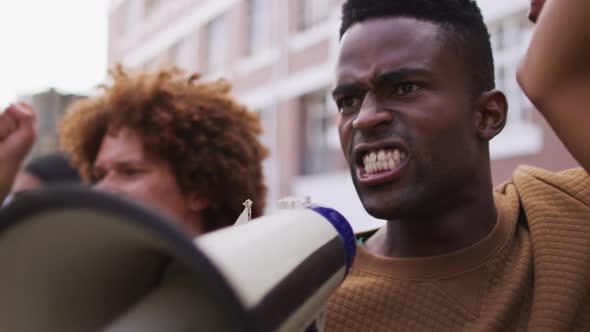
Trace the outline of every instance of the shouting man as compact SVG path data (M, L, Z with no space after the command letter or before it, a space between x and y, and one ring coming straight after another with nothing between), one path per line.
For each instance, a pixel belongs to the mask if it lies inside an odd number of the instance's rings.
M469 0L348 0L343 7L340 50L333 96L339 110L339 131L341 143L358 194L366 210L375 217L388 220L385 226L367 238L360 239L357 258L350 276L332 298L328 307L327 329L334 331L440 331L587 330L590 323L590 180L585 169L577 169L554 173L531 167L518 167L510 181L493 190L491 179L489 141L502 131L506 121L507 101L503 93L495 89L493 59L488 32L477 4ZM565 142L578 160L587 158L588 150L572 148L584 142L573 140ZM533 0L533 20L539 18L540 4ZM576 121L574 117L557 115L551 125L561 120Z

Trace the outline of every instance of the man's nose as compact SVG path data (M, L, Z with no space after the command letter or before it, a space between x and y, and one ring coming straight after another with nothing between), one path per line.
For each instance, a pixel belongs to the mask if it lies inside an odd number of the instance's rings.
M380 125L389 123L393 120L393 116L392 112L382 108L379 103L373 95L367 95L363 101L363 102L356 118L352 124L353 128L361 130L372 129Z

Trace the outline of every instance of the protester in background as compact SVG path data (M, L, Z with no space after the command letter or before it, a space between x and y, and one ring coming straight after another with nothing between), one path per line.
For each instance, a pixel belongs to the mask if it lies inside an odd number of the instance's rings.
M198 75L189 76L177 68L163 69L155 72L129 71L119 66L111 74L114 83L107 87L104 94L76 102L69 110L60 128L61 142L84 178L99 190L109 191L135 198L172 216L189 229L192 234L199 234L233 224L243 209L242 203L247 199L253 200L252 217L260 216L264 208L266 189L263 179L262 162L268 152L257 139L262 130L258 117L230 96L230 86L226 81L200 82Z
M555 173L527 166L519 167L508 182L493 191L491 179L489 141L503 130L507 114L507 101L503 93L495 89L493 57L488 32L476 2L471 0L347 0L343 7L340 48L333 95L339 110L339 131L341 143L358 194L366 210L374 217L389 220L384 227L360 241L354 265L349 276L327 305L326 330L338 331L587 331L590 323L590 179L587 172L590 163L581 163L585 167ZM563 142L579 161L589 160L587 104L574 97L560 99L563 105L538 103L554 130L568 128L571 132ZM589 29L582 1L555 1L547 1L547 9L578 5L577 16L555 16L553 29L560 32L543 48L537 47L530 60L556 51L561 41ZM552 86L560 91L559 83L572 87L589 86L570 79L589 76L573 71ZM587 48L588 43L569 43L571 55ZM551 66L568 68L567 59L557 57ZM539 23L552 16L549 11L539 16ZM575 94L589 96L586 88ZM577 69L586 74L587 65Z
M49 186L69 184L81 184L81 179L77 171L72 168L67 157L60 153L54 153L38 157L27 163L23 169L18 172L14 180L10 193L2 203L2 207L28 191L40 189Z
M27 163L22 170L18 172L11 191L13 193L17 193L22 191L38 189L46 186L58 184L77 184L82 181L77 171L71 166L68 158L63 153L52 153L35 158Z
M252 217L260 216L264 210L266 189L263 179L262 162L268 152L258 140L261 129L259 118L230 96L230 86L226 81L200 82L198 74L190 76L176 68L158 70L154 72L126 70L119 66L111 72L112 83L105 87L105 92L97 96L78 101L69 109L60 127L61 144L84 179L96 189L130 197L167 214L193 235L199 234L233 224L243 210L243 201L252 200Z

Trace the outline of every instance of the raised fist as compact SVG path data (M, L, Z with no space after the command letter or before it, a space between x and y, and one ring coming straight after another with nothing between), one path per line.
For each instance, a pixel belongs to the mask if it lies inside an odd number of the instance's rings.
M21 163L28 153L35 139L36 133L35 123L36 119L35 114L31 107L22 103L13 104L0 113L0 204L10 190Z

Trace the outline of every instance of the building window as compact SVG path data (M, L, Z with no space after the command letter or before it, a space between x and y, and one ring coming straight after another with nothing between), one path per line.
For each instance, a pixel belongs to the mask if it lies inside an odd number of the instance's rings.
M329 15L331 7L330 6L330 1L326 0L299 0L301 9L300 14L300 29L303 30L307 29L327 19Z
M278 154L277 148L276 121L276 111L274 107L270 106L266 106L255 110L259 115L261 124L263 131L259 139L262 144L269 150L270 156L274 156ZM279 198L279 188L276 184L280 183L280 176L278 170L278 158L266 158L263 162L263 169L265 181L268 185L267 202L276 202ZM266 211L272 211L274 208L274 204L267 204Z
M138 5L141 6L141 3L137 1L126 1L124 7L125 14L124 19L124 25L123 34L128 35L133 33L138 27L140 23L141 15L141 7L138 7Z
M516 125L520 122L528 120L528 113L530 109L528 100L520 88L516 80L516 73L518 65L524 54L528 42L526 36L533 27L525 22L526 15L522 11L510 16L504 17L488 24L491 36L495 62L496 84L497 88L505 93L507 97L509 105L509 109L507 126Z
M223 70L225 65L226 52L225 41L225 28L223 19L223 15L216 18L210 21L207 27L207 46L206 69L208 73L217 73Z
M327 90L320 90L301 97L300 102L302 114L302 120L301 135L303 139L302 152L302 156L299 173L302 175L308 175L325 173L345 169L346 166L343 160L340 148L337 126L338 113L328 106L328 95Z
M271 10L272 2L268 0L247 0L248 12L248 36L246 48L246 55L251 55L262 49L263 49L269 46L272 28Z
M496 84L497 88L505 93L508 101L508 117L504 130L490 142L490 150L492 159L512 157L521 155L538 153L542 148L543 141L541 128L531 121L532 105L520 88L516 80L516 73L518 65L526 50L532 31L532 24L526 21L526 14L523 10L487 23L491 36L495 62Z
M171 59L175 65L185 70L192 71L196 69L197 62L196 41L196 37L192 34L190 34L173 45L170 51L171 53Z

